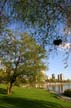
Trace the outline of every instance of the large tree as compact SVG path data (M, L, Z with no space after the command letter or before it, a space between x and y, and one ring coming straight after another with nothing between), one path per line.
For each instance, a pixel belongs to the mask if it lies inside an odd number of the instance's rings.
M2 32L2 31L6 25L7 23L7 25L13 23L14 23L15 19L16 21L20 21L24 22L24 25L27 25L27 28L31 27L33 29L34 27L35 33L34 31L35 35L34 36L37 41L44 47L46 46L44 45L49 45L50 48L48 49L51 51L55 49L56 47L54 46L60 45L63 41L64 45L68 42L68 36L67 38L68 33L71 33L71 1L69 0L0 0L0 32ZM59 30L57 32L57 26L60 26L60 30L63 29L62 31L65 32L60 35L59 32L60 34ZM70 49L67 53L66 51L67 56L69 55L69 51L71 51ZM70 39L69 44L71 41ZM59 25L62 24L61 26ZM33 31L32 29L31 32ZM66 36L64 36L65 34Z
M5 68L5 72L7 73L7 80L9 84L8 89L8 94L12 93L11 92L12 87L17 78L24 75L32 75L33 73L36 74L42 70L43 69L45 69L45 65L43 64L43 60L45 57L45 50L37 44L36 43L34 39L26 33L18 34L11 32L13 31L7 30L4 35L4 36L0 41L0 54L2 64L1 62L2 65L3 63L3 68Z

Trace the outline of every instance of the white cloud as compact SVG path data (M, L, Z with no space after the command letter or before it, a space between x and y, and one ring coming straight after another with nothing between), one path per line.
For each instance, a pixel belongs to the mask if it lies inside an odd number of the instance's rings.
M59 48L64 49L70 49L71 47L71 43L64 43L60 45L59 44Z

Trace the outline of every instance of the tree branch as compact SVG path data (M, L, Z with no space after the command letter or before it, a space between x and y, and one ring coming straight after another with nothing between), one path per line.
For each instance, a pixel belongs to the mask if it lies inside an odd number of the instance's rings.
M5 5L8 0L4 0L4 2L2 6L1 7L1 11L3 9Z

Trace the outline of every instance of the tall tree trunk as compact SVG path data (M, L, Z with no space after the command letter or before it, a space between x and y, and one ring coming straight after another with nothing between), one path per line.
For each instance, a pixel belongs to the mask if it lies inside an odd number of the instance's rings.
M10 82L7 88L7 94L10 95L12 94L12 88L13 84L14 83Z
M13 75L10 80L7 90L7 94L9 95L12 94L12 89L13 85L16 80L16 75Z

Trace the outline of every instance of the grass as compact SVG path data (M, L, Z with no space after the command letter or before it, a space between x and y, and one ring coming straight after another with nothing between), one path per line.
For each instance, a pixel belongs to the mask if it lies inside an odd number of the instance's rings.
M29 88L14 87L13 89L14 89L13 95L11 96L7 96L5 87L7 86L1 85L0 86L0 108L71 108L71 103L64 101L63 100L58 98L55 94L50 93L46 90L41 89Z

